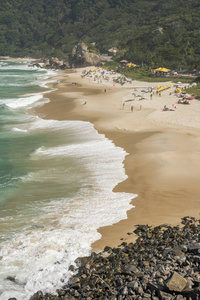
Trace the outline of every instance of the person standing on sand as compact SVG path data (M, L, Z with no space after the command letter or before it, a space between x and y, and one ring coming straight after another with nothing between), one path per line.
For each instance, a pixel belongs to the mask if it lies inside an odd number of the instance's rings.
M134 107L132 105L131 108L131 112L133 112Z

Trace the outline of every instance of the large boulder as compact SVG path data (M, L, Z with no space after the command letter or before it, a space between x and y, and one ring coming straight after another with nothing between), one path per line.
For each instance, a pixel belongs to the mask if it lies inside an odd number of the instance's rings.
M69 62L67 61L60 60L56 57L53 57L49 59L44 59L39 62L38 64L33 64L36 65L38 67L54 69L65 69L70 67Z
M88 47L85 43L80 43L74 47L72 53L71 62L72 66L77 67L95 66L99 64L101 59L100 60L100 56L95 53L89 52Z
M184 290L187 284L187 282L185 278L184 278L179 274L175 272L173 272L172 276L167 280L166 285L169 290L169 291L180 292Z

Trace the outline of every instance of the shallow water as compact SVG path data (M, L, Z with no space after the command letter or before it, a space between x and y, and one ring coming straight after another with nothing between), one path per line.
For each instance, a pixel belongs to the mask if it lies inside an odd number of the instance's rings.
M5 300L11 297L15 297L19 300L27 300L32 294L38 290L45 292L54 292L66 282L71 274L68 268L78 256L89 255L91 243L100 238L100 234L96 231L99 227L112 224L126 217L127 210L131 208L130 201L136 195L123 193L113 193L112 190L116 184L126 178L122 162L125 156L126 152L95 131L91 123L78 121L66 121L44 120L27 113L27 109L44 101L43 94L47 89L45 86L53 72L28 67L28 64L4 62L0 62L1 91L0 100L0 209L0 299Z

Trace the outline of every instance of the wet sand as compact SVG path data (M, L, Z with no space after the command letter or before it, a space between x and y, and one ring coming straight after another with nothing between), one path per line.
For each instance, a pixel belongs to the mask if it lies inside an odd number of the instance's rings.
M135 236L126 234L132 232L137 224L159 225L165 223L173 225L180 223L181 217L188 216L199 218L200 204L199 198L200 194L199 178L200 174L200 123L199 119L200 103L196 100L189 106L179 106L174 111L162 112L163 105L171 106L178 100L171 94L173 88L163 92L161 97L154 95L152 101L149 94L145 95L146 99L141 101L132 96L133 90L139 93L142 88L150 87L149 83L134 81L130 84L125 84L122 88L119 84L113 87L112 82L95 83L93 77L81 79L82 69L78 69L75 73L66 74L65 72L58 76L59 82L52 86L57 89L45 95L50 99L50 102L41 107L36 108L36 112L41 118L61 120L81 120L93 123L95 129L113 141L115 145L124 148L127 153L124 163L125 171L128 177L125 181L120 183L114 188L114 192L129 192L139 195L131 201L134 208L127 212L127 218L114 225L100 228L101 238L92 245L94 251L100 251L106 246L117 246L123 241L133 241ZM124 102L128 99L132 99L135 101ZM133 112L130 111L133 105Z

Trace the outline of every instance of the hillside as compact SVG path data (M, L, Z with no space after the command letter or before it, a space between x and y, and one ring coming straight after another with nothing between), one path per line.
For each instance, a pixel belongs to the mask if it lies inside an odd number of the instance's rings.
M166 65L172 68L178 67L199 69L200 61L200 21L199 17L200 11L200 5L198 0L171 0L167 1L161 0L75 0L9 0L1 2L0 11L0 55L44 57L57 56L61 58L67 58L75 44L81 41L88 43L95 43L95 47L99 49L101 53L106 53L110 47L116 47L120 50L118 54L118 58L124 58L139 64L143 63L154 66L161 65Z

